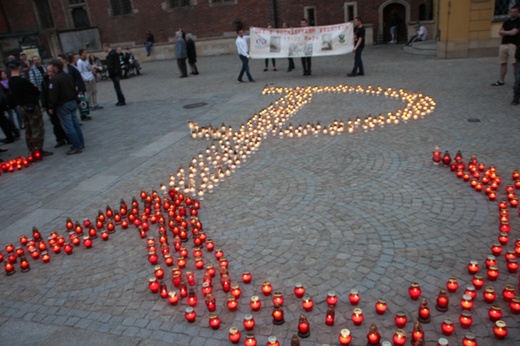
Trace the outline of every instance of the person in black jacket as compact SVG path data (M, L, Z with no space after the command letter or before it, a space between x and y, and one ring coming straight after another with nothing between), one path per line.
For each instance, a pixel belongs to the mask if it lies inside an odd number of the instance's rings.
M74 56L71 55L67 56L63 54L59 54L58 57L61 62L62 62L63 66L63 72L64 72L72 76L74 83L76 93L76 97L86 92L86 86L80 73L78 69L73 65L74 61ZM82 115L81 120L87 121L93 118L87 115Z
M103 46L103 50L108 53L107 58L106 56L108 75L112 80L114 87L118 100L115 106L122 106L126 105L126 101L120 85L120 81L122 74L122 72L119 55L116 50L111 48L110 44L104 42Z
M21 63L17 60L12 60L7 63L10 73L9 85L13 99L16 105L20 106L20 110L22 114L23 121L26 127L25 132L26 145L31 154L39 150L43 156L48 156L53 154L43 150L44 140L44 126L42 113L39 103L40 93L37 87L27 79L21 77Z
M7 108L8 104L7 97L2 87L0 87L0 127L5 134L6 138L0 141L4 143L12 143L16 139L20 137L20 132L10 120L5 116L5 112Z
M47 112L52 115L57 113L62 127L69 141L72 145L70 150L65 154L70 155L81 153L85 146L83 134L79 122L76 115L77 111L76 94L73 78L68 74L63 71L63 64L61 60L57 59L53 59L50 64L55 75L50 80L47 103Z
M187 52L188 62L190 66L192 75L197 75L199 74L196 63L197 63L197 57L195 43L190 32L186 36L186 46Z
M65 145L69 142L65 133L62 127L58 116L56 110L52 111L49 111L48 101L49 97L49 87L51 83L51 79L54 75L54 68L52 64L47 64L47 71L43 77L41 101L42 101L42 108L46 111L53 126L53 132L55 136L56 142L55 148L57 148Z

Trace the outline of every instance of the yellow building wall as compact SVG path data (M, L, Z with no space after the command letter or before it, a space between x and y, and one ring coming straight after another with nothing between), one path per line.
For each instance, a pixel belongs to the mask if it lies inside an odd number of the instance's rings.
M498 42L498 31L496 23L493 23L494 0L438 0L439 11L437 20L439 24L439 39L437 51L438 58L458 58L495 55L497 50Z

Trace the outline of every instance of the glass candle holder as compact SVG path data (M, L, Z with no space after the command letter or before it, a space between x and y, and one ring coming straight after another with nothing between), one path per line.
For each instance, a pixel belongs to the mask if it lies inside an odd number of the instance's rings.
M401 311L398 311L395 315L394 319L395 323L398 328L402 329L406 326L407 320L407 318L405 312Z
M237 327L232 327L229 329L228 338L232 344L237 344L239 343L241 338L241 334Z
M358 304L360 300L360 295L357 289L351 289L349 295L349 300L351 304L351 305L355 306L358 305Z
M406 344L407 337L406 332L402 329L397 329L393 336L393 342L394 346L402 346Z
M386 301L382 299L380 299L376 302L375 307L375 309L377 314L382 315L387 311L388 307Z
M268 296L272 294L272 286L270 282L268 281L264 281L262 284L262 289L261 287L262 293L266 296Z
M419 283L415 282L412 282L408 290L409 295L412 300L417 300L420 296L422 292L420 287Z
M195 310L191 307L187 307L185 310L185 318L188 322L189 323L194 323L196 319L196 314Z
M294 289L294 293L297 298L301 298L303 297L305 293L305 289L303 285L300 283L296 283Z
M307 296L305 296L302 301L302 306L305 311L308 312L312 311L314 306L314 303L311 297Z
M258 296L252 296L250 299L250 307L252 310L253 311L259 311L261 307L261 301Z
M458 280L456 278L452 277L453 278L449 278L446 284L446 287L450 293L455 293L457 290L459 286L458 284Z
M339 342L341 346L349 346L352 340L352 336L350 330L348 329L342 329L339 334L338 339Z
M252 315L250 314L246 314L243 321L243 325L246 330L249 331L253 330L253 329L255 325L255 321Z
M439 311L444 312L448 311L449 307L449 298L446 290L442 289L439 292L439 294L436 300L436 309Z
M357 308L356 307L353 311L351 318L352 320L354 325L359 326L363 323L364 317L362 310L363 309Z
M273 320L273 324L278 325L280 325L284 323L284 313L281 307L277 305L276 304L273 308L272 313Z
M494 334L496 339L501 340L505 339L508 333L507 327L506 323L502 320L499 320L495 322L495 325L493 329Z
M477 346L478 344L475 335L472 333L466 333L462 341L462 345L465 346Z
M479 290L480 289L484 286L484 280L483 276L479 274L475 274L472 280L472 283L475 288L475 289Z
M452 335L455 329L455 327L453 321L450 319L446 319L442 322L441 327L442 333L447 336L448 336Z
M335 291L329 291L327 294L326 301L328 305L334 306L337 304L338 300L338 299L336 295Z
M333 305L329 305L326 313L325 320L325 324L329 326L333 326L335 321L335 309Z
M378 330L377 326L375 324L371 324L369 328L369 330L367 334L367 346L378 346L380 345L381 335Z
M305 315L303 314L301 314L298 321L298 336L301 338L306 338L310 336L310 326L308 321Z
M461 328L467 329L470 328L473 322L473 319L471 313L468 311L464 310L459 317L459 322L461 326Z

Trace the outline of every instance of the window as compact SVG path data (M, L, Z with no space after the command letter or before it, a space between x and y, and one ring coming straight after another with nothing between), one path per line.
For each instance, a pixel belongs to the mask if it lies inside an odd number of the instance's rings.
M88 13L85 7L85 0L68 0L69 4L69 9L70 19L74 27L75 28L79 28L90 27L90 22Z
M132 13L132 7L131 0L110 0L110 3L112 11L112 15L115 16L123 15Z
M428 1L428 4L423 4L419 5L419 19L420 21L424 21L433 20L433 0Z
M186 7L191 5L190 2L190 0L168 0L168 7L171 9L181 7Z
M229 4L236 4L237 2L237 0L209 0L210 4L210 6L226 5Z
M348 2L344 4L344 18L345 18L344 22L347 23L354 20L355 17L357 17L357 2Z
M42 29L46 29L53 28L54 24L51 9L48 0L35 0L35 4L38 18L40 26Z
M495 0L495 2L494 15L495 19L507 18L509 13L510 8L516 4L518 0Z

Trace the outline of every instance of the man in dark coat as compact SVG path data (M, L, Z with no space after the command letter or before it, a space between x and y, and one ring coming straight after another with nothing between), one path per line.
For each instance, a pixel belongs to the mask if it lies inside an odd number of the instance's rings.
M17 60L12 60L7 63L10 73L9 85L13 100L16 105L20 106L20 110L22 114L23 121L26 127L25 132L26 143L28 150L32 153L40 151L43 156L48 156L53 154L43 150L44 140L44 126L42 112L40 106L40 93L37 87L27 79L21 77L21 63Z
M113 50L108 43L103 43L103 50L108 54L106 58L108 75L112 80L114 87L118 100L115 106L122 106L126 105L126 101L120 85L120 81L122 74L122 72L119 55L114 48Z

